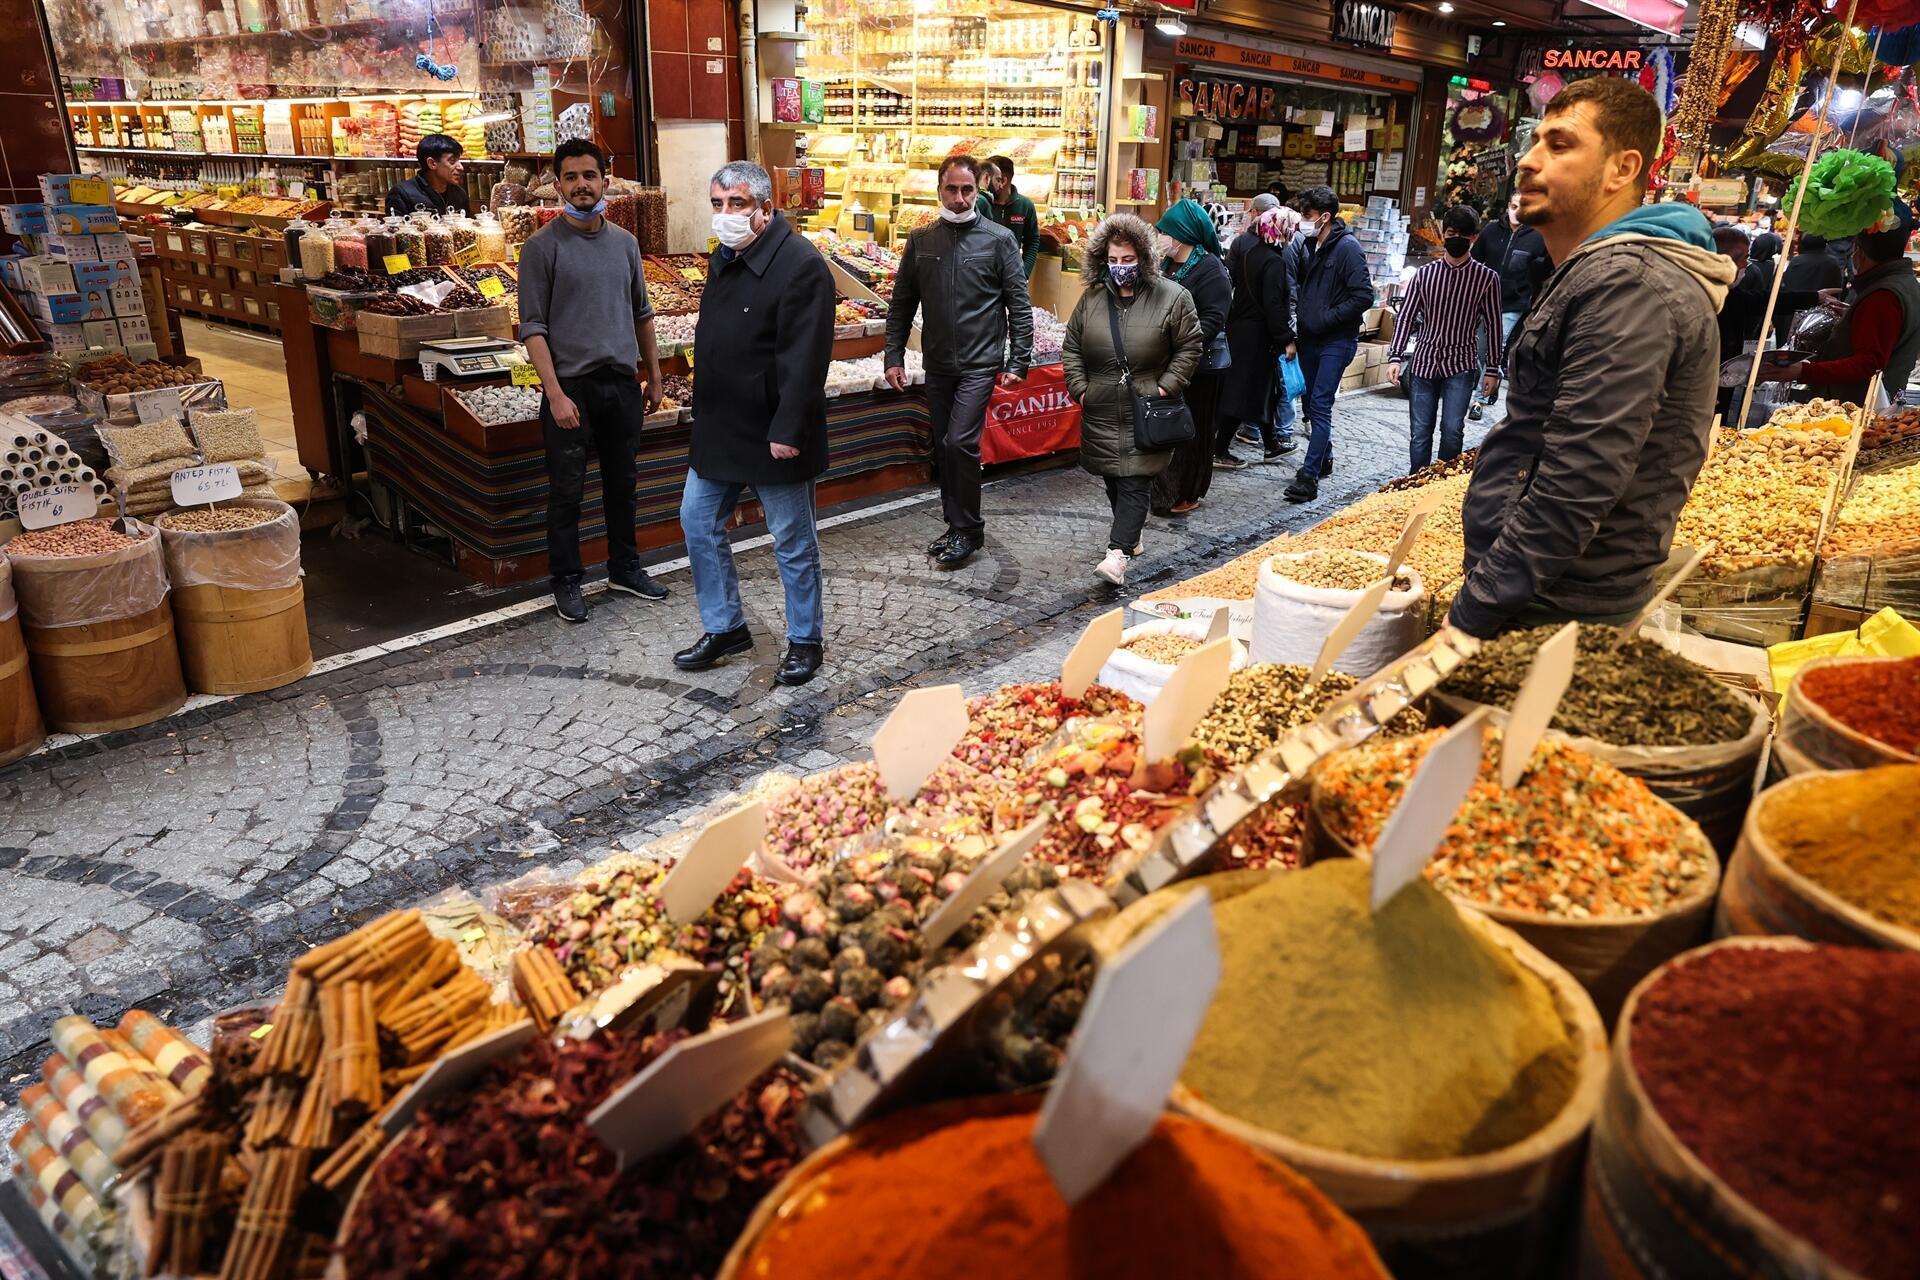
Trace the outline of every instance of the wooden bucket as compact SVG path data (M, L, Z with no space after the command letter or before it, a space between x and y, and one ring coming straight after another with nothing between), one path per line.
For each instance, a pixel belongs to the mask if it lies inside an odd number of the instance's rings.
M1764 832L1765 815L1777 806L1798 803L1797 793L1833 775L1818 773L1793 777L1764 792L1752 808L1722 888L1715 919L1715 935L1722 938L1746 935L1787 935L1821 943L1920 951L1920 933L1874 916L1793 869L1782 858Z
M1498 1280L1503 1277L1546 1277L1558 1273L1585 1135L1600 1101L1607 1068L1607 1036L1589 996L1567 972L1514 933L1456 901L1461 918L1546 983L1576 1045L1576 1082L1566 1105L1547 1125L1520 1143L1482 1155L1432 1160L1391 1160L1358 1156L1304 1143L1227 1115L1177 1082L1172 1095L1173 1108L1239 1138L1304 1175L1365 1229L1393 1274L1401 1280ZM1167 907L1155 894L1127 909L1111 923L1103 939L1115 944L1137 932ZM1175 889L1207 888L1219 900L1248 891L1278 872L1252 871L1204 877Z
M231 695L277 688L303 677L313 669L302 585L298 576L298 524L290 507L276 501L260 500L230 504L275 509L285 518L247 529L205 533L174 531L161 524L182 658L189 687L200 693Z
M1595 1121L1587 1165L1577 1269L1579 1280L1826 1280L1853 1280L1853 1273L1833 1262L1804 1238L1790 1232L1732 1190L1683 1145L1653 1107L1633 1069L1630 1038L1635 1003L1659 976L1655 973L1642 982L1630 996L1617 1032L1603 1101ZM1796 938L1741 938L1714 943L1695 954L1724 947L1804 948L1810 945Z
M12 763L31 753L44 741L45 730L34 689L28 656L14 602L9 562L0 555L0 766Z
M22 628L44 720L54 730L77 733L107 732L146 724L179 709L186 697L157 535L150 535L137 545L89 556L13 556L14 583L20 599ZM96 619L147 600L157 602L130 615L68 623L66 617Z
M1920 757L1907 754L1838 720L1804 693L1802 680L1808 672L1837 665L1905 661L1863 655L1816 658L1795 672L1782 705L1780 724L1774 752L1781 756L1785 770L1791 775L1818 770L1847 770L1891 764L1920 762Z
M1698 826L1687 818L1688 836L1704 859L1708 872L1691 894L1656 915L1578 920L1495 906L1455 895L1456 900L1513 931L1569 973L1587 990L1605 1025L1611 1029L1628 994L1648 974L1674 956L1703 943L1711 937L1714 904L1722 877L1720 860ZM1327 829L1320 816L1319 784L1314 782L1303 861L1308 864L1330 857L1356 857L1365 860L1370 856Z
M713 1280L776 1280L745 1269L756 1247L781 1220L802 1212L826 1190L837 1167L851 1155L885 1139L872 1125L832 1140L802 1161L759 1203ZM1016 1112L1038 1113L1044 1094L1032 1093L955 1100L930 1104L908 1113L932 1128L949 1121ZM1373 1255L1367 1239L1353 1224L1330 1209L1311 1182L1278 1160L1270 1162L1275 1181L1298 1197L1323 1208L1320 1216L1330 1232L1351 1233L1350 1245L1358 1253ZM1392 1280L1386 1266L1379 1266L1380 1280ZM968 1242L956 1239L953 1247L964 1251Z

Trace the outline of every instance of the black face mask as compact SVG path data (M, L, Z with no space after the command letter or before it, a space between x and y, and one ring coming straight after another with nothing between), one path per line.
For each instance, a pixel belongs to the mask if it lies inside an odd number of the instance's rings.
M1443 245L1447 254L1455 258L1464 257L1471 248L1472 241L1465 237L1452 236L1444 238Z

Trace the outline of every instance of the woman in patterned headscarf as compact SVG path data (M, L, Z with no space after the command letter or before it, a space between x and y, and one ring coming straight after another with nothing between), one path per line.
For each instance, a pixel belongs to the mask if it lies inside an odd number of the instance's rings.
M1291 402L1283 395L1275 396L1277 361L1294 347L1294 287L1299 263L1292 242L1301 221L1297 212L1282 206L1258 212L1248 229L1235 239L1225 259L1234 294L1225 329L1233 363L1225 373L1217 420L1215 467L1238 470L1248 464L1233 455L1231 447L1236 437L1263 446L1263 462L1274 463L1293 450Z

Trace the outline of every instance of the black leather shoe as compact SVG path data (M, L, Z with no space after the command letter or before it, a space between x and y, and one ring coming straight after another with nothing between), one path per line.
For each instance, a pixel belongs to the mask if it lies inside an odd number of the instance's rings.
M928 545L926 549L928 555L937 556L959 536L956 530L949 528L945 533Z
M1325 478L1330 477L1333 473L1333 461L1330 453L1321 465L1319 474L1320 478Z
M609 570L608 589L625 593L650 602L656 602L668 598L667 588L655 582L644 568L637 564Z
M1218 470L1233 471L1245 470L1249 465L1247 461L1229 452L1225 454L1216 454L1213 459L1213 467Z
M672 660L677 669L687 671L701 671L713 667L727 657L752 650L753 642L749 629L745 625L723 633L706 633L692 646L675 654Z
M552 584L556 611L562 619L571 623L584 623L588 618L588 610L581 591L579 577L554 577Z
M824 650L821 644L792 643L775 675L775 682L784 686L798 686L807 683L815 676L823 662Z
M956 533L948 543L932 556L936 566L943 569L953 569L965 564L983 546L983 538Z
M1296 451L1297 445L1293 439L1282 440L1277 449L1263 454L1262 462L1266 464L1272 464Z
M1284 500L1296 504L1314 501L1317 497L1317 482L1310 479L1304 480L1298 478L1286 488L1283 494Z

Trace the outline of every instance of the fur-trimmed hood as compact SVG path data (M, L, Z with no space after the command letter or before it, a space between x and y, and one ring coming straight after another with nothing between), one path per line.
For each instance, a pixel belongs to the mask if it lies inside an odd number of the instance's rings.
M1098 283L1106 283L1110 242L1116 233L1134 245L1139 257L1140 272L1136 278L1136 291L1145 291L1160 279L1156 232L1142 219L1132 214L1114 214L1102 221L1089 238L1085 256L1088 279Z

